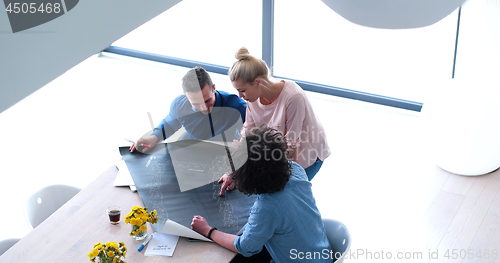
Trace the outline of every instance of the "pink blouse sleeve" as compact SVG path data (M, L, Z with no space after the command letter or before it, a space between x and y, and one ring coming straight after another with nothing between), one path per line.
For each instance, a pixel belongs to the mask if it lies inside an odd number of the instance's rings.
M286 121L285 126L286 130L285 134L285 138L289 147L296 148L300 145L300 136L303 129L304 122L306 113L306 104L305 100L301 94L296 94L287 101L286 108Z

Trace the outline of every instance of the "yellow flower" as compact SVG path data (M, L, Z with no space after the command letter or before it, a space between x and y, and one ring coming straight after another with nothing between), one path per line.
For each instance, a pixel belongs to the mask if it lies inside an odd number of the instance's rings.
M147 230L147 226L146 225L142 225L139 229L141 231L146 231Z
M130 224L133 226L130 234L131 236L136 235L140 232L143 231L147 230L147 228L141 226L147 222L156 223L158 220L157 214L156 210L155 210L150 213L148 213L147 209L149 208L145 207L134 206L131 211L126 217L125 215L125 222L126 224Z
M118 243L111 241L103 244L99 243L101 242L95 244L93 248L88 255L90 262L107 262L112 263L110 262L116 263L114 262L122 263L121 257L125 257L126 248L124 243L120 241Z
M153 210L153 211L149 213L148 219L147 221L153 224L157 222L158 220L157 214L156 210Z

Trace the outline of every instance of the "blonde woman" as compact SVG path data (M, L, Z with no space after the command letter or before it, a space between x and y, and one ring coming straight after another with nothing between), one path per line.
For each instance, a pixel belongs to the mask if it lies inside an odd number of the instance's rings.
M309 181L317 174L323 162L331 153L328 145L324 128L316 116L308 99L303 89L293 81L273 78L267 65L264 61L249 54L247 48L240 48L235 55L237 60L230 69L228 74L234 88L238 91L239 97L247 101L246 120L243 126L242 136L254 127L265 125L269 126L284 134L288 149L289 159L296 162L305 169ZM226 190L231 190L235 187L229 175L225 175L218 181L222 184L220 195Z

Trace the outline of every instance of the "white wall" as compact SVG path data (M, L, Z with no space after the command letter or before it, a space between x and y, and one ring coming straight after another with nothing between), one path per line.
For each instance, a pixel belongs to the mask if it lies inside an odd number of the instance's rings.
M498 77L500 70L500 1L494 0L468 0L462 8L456 63L455 78L471 78L475 79L482 78L494 79L498 84Z
M6 11L0 10L0 113L51 81L90 56L111 45L115 41L129 32L181 1L181 0L142 1L136 0L122 0L118 1L108 0L81 0L72 10L60 17L39 26L16 33L12 32Z

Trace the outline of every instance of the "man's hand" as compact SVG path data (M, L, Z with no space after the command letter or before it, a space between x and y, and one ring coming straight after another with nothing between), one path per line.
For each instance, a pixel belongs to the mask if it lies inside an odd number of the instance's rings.
M157 136L153 135L149 135L151 136L144 138L140 138L136 143L131 146L130 145L129 151L132 152L136 150L143 153L147 152L150 148L153 148L158 140ZM147 145L151 147L149 148L145 147L139 145Z
M219 179L218 183L222 183L221 190L218 196L222 196L225 190L230 191L234 189L235 187L235 185L231 175L226 173Z
M191 224L192 230L193 230L206 237L207 237L208 233L209 232L211 228L208 224L206 220L206 219L201 216L195 215L197 216L194 216Z

